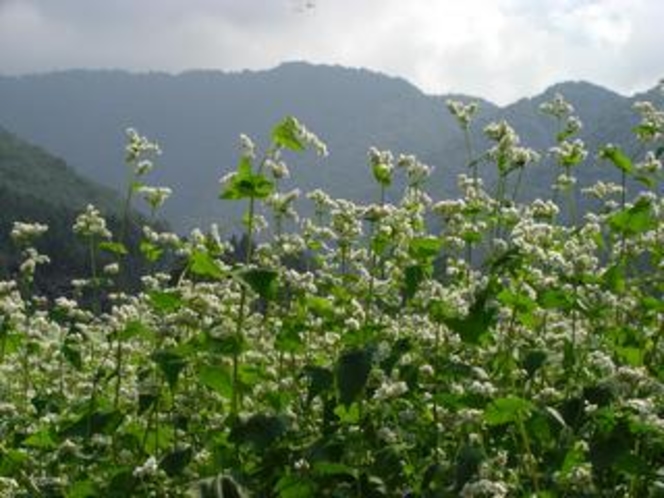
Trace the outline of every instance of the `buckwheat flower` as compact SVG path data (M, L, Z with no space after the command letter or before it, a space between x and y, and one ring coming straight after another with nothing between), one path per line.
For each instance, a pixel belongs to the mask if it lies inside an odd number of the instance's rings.
M500 120L502 121L489 123L484 129L484 134L490 139L496 142L504 142L507 144L518 144L519 139L514 130L505 120Z
M645 142L654 141L661 139L664 133L664 112L656 107L652 102L644 101L640 101L635 103L633 107L641 117L641 121L637 127L636 130L639 139Z
M277 215L293 219L297 219L297 213L292 206L295 200L300 196L300 189L294 189L289 192L283 193L277 192L269 196L265 201L266 205L272 208Z
M276 161L271 159L267 159L265 163L265 167L272 175L277 180L291 177L289 169L287 165L284 161Z
M563 173L557 177L553 187L554 190L565 191L569 189L574 186L577 182L577 180L574 176Z
M473 117L479 109L478 102L471 102L467 104L457 100L448 99L446 102L447 109L456 119L460 126L464 129L468 129Z
M482 479L477 481L473 481L466 483L460 492L460 496L463 498L503 498L507 496L509 491L508 487L504 483L497 481L495 482L488 479Z
M138 191L143 197L153 210L155 210L162 206L164 203L172 193L171 189L167 187L163 187L141 186Z
M228 186L229 186L233 179L237 174L236 170L231 172L227 173L220 178L219 180L219 184L224 188Z
M456 199L454 200L444 200L440 201L433 205L432 209L435 213L447 218L460 213L465 209L466 203L463 199Z
M406 383L402 381L395 381L386 380L375 392L373 398L378 401L384 401L390 399L399 397L403 395L408 391L408 387Z
M48 230L48 225L37 223L15 222L14 221L10 236L16 245L29 245L37 238L43 234Z
M100 214L99 210L90 203L86 208L85 212L81 214L77 217L73 226L73 231L78 235L85 237L95 237L101 239L109 239L113 236L106 226L106 221Z
M19 270L22 275L30 280L33 278L36 268L38 265L50 263L50 258L37 252L37 250L32 247L28 247L24 252L24 259L20 265Z
M0 477L0 496L10 498L17 496L21 488L19 484L15 479L7 477Z
M414 187L418 187L430 176L433 171L433 168L421 162L413 155L407 155L401 154L398 159L397 163L399 167L403 168L408 176L409 186Z
M581 139L577 139L572 142L566 140L562 142L557 146L551 148L548 150L560 165L567 168L578 165L584 161L588 154L587 150L584 143Z
M141 478L150 477L156 475L158 468L157 460L154 456L150 456L141 466L135 468L133 472L133 476L137 478Z
M372 146L368 152L369 163L372 169L374 177L378 183L385 186L389 186L391 184L394 167L393 161L394 161L392 153L389 151L382 151Z
M145 165L140 169L144 170L139 172L138 164L145 155L157 155L162 154L158 144L149 140L145 136L141 136L134 128L128 128L126 131L128 142L125 148L125 159L128 164L135 164L136 166L135 173L139 176L148 172L151 168L146 169Z
M560 119L574 112L574 107L568 102L567 102L562 94L556 93L552 99L552 100L545 102L540 105L539 110L544 113Z
M635 168L637 172L652 174L660 172L662 169L662 163L657 157L654 152L648 150L643 161L635 164Z
M424 364L419 367L419 371L422 376L427 378L431 378L434 376L435 372L433 366L427 363L428 364Z
M336 203L327 193L320 189L315 189L307 194L306 197L315 203L317 209L331 208L336 206Z
M554 202L550 200L535 199L529 207L529 211L531 215L535 218L544 219L552 219L556 217L559 213L559 209L558 205Z
M117 275L119 272L120 268L118 263L112 263L104 266L103 270L104 274L109 275Z
M136 176L143 176L145 175L154 169L154 164L151 160L147 159L143 159L137 163L135 170Z
M581 192L585 195L601 200L605 199L607 197L616 195L621 194L623 190L622 186L612 182L605 182L600 180L593 185L589 187L581 189Z
M250 137L243 133L239 135L240 148L242 156L253 160L256 156L256 148L254 143Z
M294 125L296 135L300 142L304 143L305 146L313 148L318 155L327 157L328 153L326 144L315 134L311 131L295 117L289 116L291 117L285 118Z

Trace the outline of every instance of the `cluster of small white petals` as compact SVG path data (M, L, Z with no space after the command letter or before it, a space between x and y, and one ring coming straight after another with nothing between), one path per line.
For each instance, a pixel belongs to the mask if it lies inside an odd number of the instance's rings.
M246 157L252 160L256 158L256 147L252 139L246 134L243 133L239 135L240 148L242 156Z
M406 172L410 186L421 186L424 181L430 176L434 168L419 161L414 155L407 155L401 154L398 159L397 163L400 168L403 168Z
M86 208L85 212L78 215L73 226L73 231L78 235L89 238L110 239L112 235L106 225L106 220L101 215L98 209L92 205L89 204Z
M564 141L557 145L549 149L550 153L552 154L559 164L566 167L578 165L585 160L588 154L585 144L581 139L576 139L573 141Z
M141 135L133 128L127 128L126 133L128 142L125 148L125 159L128 165L134 165L134 171L137 176L142 176L149 172L153 167L152 161L149 157L161 154L161 150L158 144Z
M656 141L661 139L664 135L664 111L657 108L652 102L646 101L640 101L635 103L633 107L639 114L641 118L640 126L644 127L650 131L646 134L639 134L640 138L645 141Z
M141 186L138 191L143 197L153 210L160 208L164 203L172 194L172 190L168 187Z
M34 240L43 234L48 230L48 226L44 224L38 223L14 222L10 235L13 241L19 246L32 244Z
M456 100L448 99L446 102L447 109L456 119L462 128L467 129L469 126L473 117L479 109L477 102L471 102L467 104Z
M566 100L562 94L557 93L553 96L552 100L542 103L539 108L541 112L555 117L561 119L574 112L574 107L568 102Z

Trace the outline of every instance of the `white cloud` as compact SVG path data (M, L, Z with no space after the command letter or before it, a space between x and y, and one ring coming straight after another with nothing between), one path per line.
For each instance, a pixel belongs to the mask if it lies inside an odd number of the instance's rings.
M329 0L119 0L100 2L86 0L0 0L0 46L13 48L3 52L0 73L21 73L69 67L123 67L136 70L159 69L174 71L200 67L226 69L267 68L289 59L367 67L402 76L429 92L459 91L484 96L502 103L541 91L545 86L564 79L588 79L625 92L652 86L663 75L664 65L658 50L664 40L659 21L664 18L664 3L659 0Z

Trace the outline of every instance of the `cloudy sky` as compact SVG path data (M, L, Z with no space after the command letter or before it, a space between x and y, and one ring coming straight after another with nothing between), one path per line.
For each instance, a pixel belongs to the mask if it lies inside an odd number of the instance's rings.
M0 0L0 74L19 74L80 67L178 71L195 68L212 68L230 70L271 68L283 61L301 60L373 69L406 78L428 93L465 92L505 104L522 96L536 94L552 83L573 79L590 80L626 94L653 87L664 75L663 0Z

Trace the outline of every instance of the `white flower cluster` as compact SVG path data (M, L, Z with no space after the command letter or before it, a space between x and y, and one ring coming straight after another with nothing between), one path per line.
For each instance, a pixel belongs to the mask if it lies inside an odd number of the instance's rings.
M644 141L656 141L661 140L664 135L664 111L657 108L652 102L646 101L639 101L634 104L634 109L639 113L641 120L639 127L640 133L637 135Z
M11 238L17 245L22 246L32 244L34 240L43 234L48 230L48 225L37 223L14 222L11 232Z
M128 128L126 131L128 142L125 148L125 160L128 165L133 166L135 176L143 176L153 169L152 157L161 154L161 150L158 144L141 135L133 128Z
M502 120L503 121L491 123L485 127L484 132L487 137L497 144L487 152L488 157L497 163L502 174L512 169L524 167L527 164L539 161L540 157L539 153L529 148L520 146L520 139L514 130L506 121Z
M464 129L468 129L469 126L473 117L479 109L477 102L471 102L467 104L456 100L448 99L446 102L447 109L457 120L460 126Z
M425 164L420 161L413 155L407 155L401 154L398 159L397 164L398 166L406 171L408 182L410 187L421 187L424 182L433 172L433 167Z
M310 131L307 127L294 117L291 117L295 125L298 139L307 146L313 148L319 156L327 156L328 152L326 144L314 133Z
M101 215L99 210L94 205L88 204L84 213L78 215L73 226L74 233L83 237L90 238L105 239L109 239L113 236L106 225L106 221Z
M549 149L550 152L559 164L564 167L576 166L583 162L587 158L588 152L582 139L576 139L573 141L562 141L560 144Z
M145 200L150 206L153 211L161 207L164 203L172 194L172 189L168 187L141 186L138 190Z
M561 119L568 115L572 114L574 111L574 107L568 102L566 100L563 95L559 93L555 93L552 100L542 103L539 108L541 112L555 117Z

